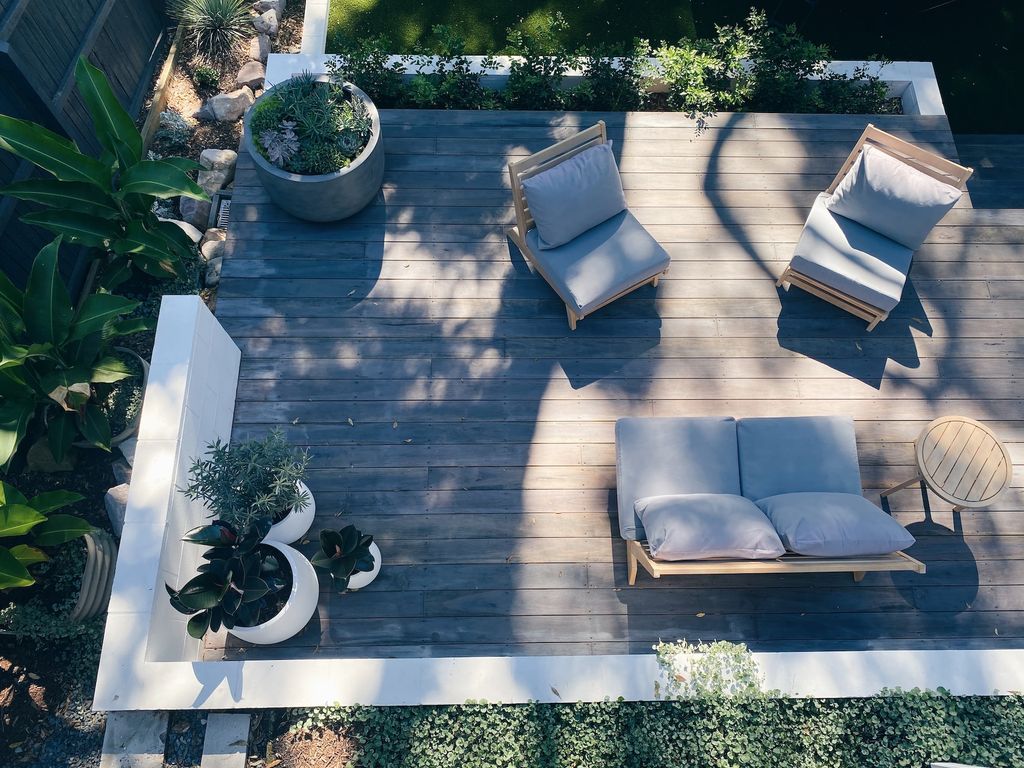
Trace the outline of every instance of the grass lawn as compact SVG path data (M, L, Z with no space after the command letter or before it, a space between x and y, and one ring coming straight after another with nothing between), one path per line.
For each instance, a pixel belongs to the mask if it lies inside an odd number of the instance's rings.
M689 0L361 0L331 0L328 41L337 33L355 36L385 34L395 45L395 53L410 53L428 38L434 24L446 24L455 27L467 40L467 54L498 53L505 45L507 29L522 22L527 28L539 13L560 10L571 28L565 43L572 45L629 42L635 37L676 40L695 34Z
M1024 3L1014 0L975 2L968 0L839 0L812 3L805 0L651 0L499 0L332 0L329 41L333 34L385 34L395 43L395 53L408 53L428 38L432 24L444 23L457 27L469 42L467 53L495 53L504 47L506 29L545 10L561 10L569 24L567 44L596 43L625 43L636 37L675 42L684 36L712 34L714 24L741 21L752 3L764 7L773 22L795 23L808 40L828 43L837 59L863 59L875 55L897 60L933 61L952 126L955 132L1024 132L1024 99L1020 98L1024 59L1016 54L1024 37Z

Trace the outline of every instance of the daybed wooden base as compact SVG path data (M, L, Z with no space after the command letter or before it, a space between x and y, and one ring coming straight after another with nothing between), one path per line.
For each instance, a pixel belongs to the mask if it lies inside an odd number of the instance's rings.
M866 572L883 571L909 571L923 574L927 571L925 564L902 552L881 556L850 558L821 558L796 555L787 555L771 560L714 560L678 562L658 561L651 556L646 542L626 541L628 585L635 585L639 565L656 579L664 575L705 575L785 573L851 572L855 581L860 583Z

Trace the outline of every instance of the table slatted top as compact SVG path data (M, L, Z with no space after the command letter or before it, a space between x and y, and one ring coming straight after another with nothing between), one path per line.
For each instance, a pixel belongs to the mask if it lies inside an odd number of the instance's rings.
M928 484L940 497L956 505L971 507L985 506L1008 487L1012 476L1012 463L1006 449L993 432L981 423L965 417L952 416L935 419L922 432L916 443L918 465Z

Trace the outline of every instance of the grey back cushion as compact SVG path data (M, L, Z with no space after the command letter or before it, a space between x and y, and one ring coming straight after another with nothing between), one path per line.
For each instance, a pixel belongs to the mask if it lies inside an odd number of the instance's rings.
M915 538L891 517L860 495L840 493L811 493L788 493L761 499L756 504L770 520L787 550L807 556L844 557L883 555L903 550L914 544Z
M936 179L870 145L865 145L861 153L826 204L830 211L851 219L913 250L918 249L931 230L956 203L961 195L960 190Z
M839 416L749 418L738 421L737 430L743 495L754 500L785 493L816 491L861 494L861 486L855 434L852 418Z
M719 493L740 495L740 476L738 462L735 420L730 417L624 418L616 422L616 465L618 516L621 537L628 540L644 539L644 528L634 510L634 503L639 499L651 496L702 493Z
M617 167L610 143L605 143L588 148L566 161L522 181L524 194L539 235L539 248L544 249L554 248L569 242L584 232L626 209L626 203Z
M779 557L786 551L779 537L763 512L751 501L741 496L726 494L691 494L687 495L667 495L643 498L634 503L636 511L643 523L652 556L662 560L701 560L717 558L764 559Z

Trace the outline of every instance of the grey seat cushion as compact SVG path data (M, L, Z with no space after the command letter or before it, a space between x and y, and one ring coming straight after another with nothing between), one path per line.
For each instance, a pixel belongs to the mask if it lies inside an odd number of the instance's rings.
M540 248L538 231L532 228L526 235L526 243L537 262L538 267L560 295L581 316L595 309L625 290L667 270L671 258L629 211L623 211L580 235L566 245L546 250Z
M621 537L628 540L644 539L644 528L634 509L634 504L639 499L652 496L705 493L741 494L735 420L729 417L696 417L692 418L624 418L617 421L615 431L618 516Z
M936 179L872 146L865 146L826 204L830 211L855 221L912 250L917 250L929 233L960 198L962 192L952 185Z
M795 250L790 266L796 271L884 311L889 311L899 303L912 260L912 250L852 220L829 211L825 204L828 194L822 194L816 199Z
M610 143L604 143L589 148L549 169L522 181L524 194L539 235L537 248L551 249L569 242L581 234L625 209L626 203L617 167Z
M789 493L757 500L757 506L767 515L787 550L803 555L825 557L848 557L884 555L903 550L913 545L916 539L891 517L859 494L833 493Z
M690 494L648 497L639 500L634 504L637 514L643 523L652 556L662 560L702 560L718 558L759 559L775 558L784 554L785 549L774 528L763 512L751 501L741 496L726 494Z
M803 492L829 492L862 494L855 433L852 418L838 416L751 418L738 420L737 428L742 494L753 501L780 494Z

